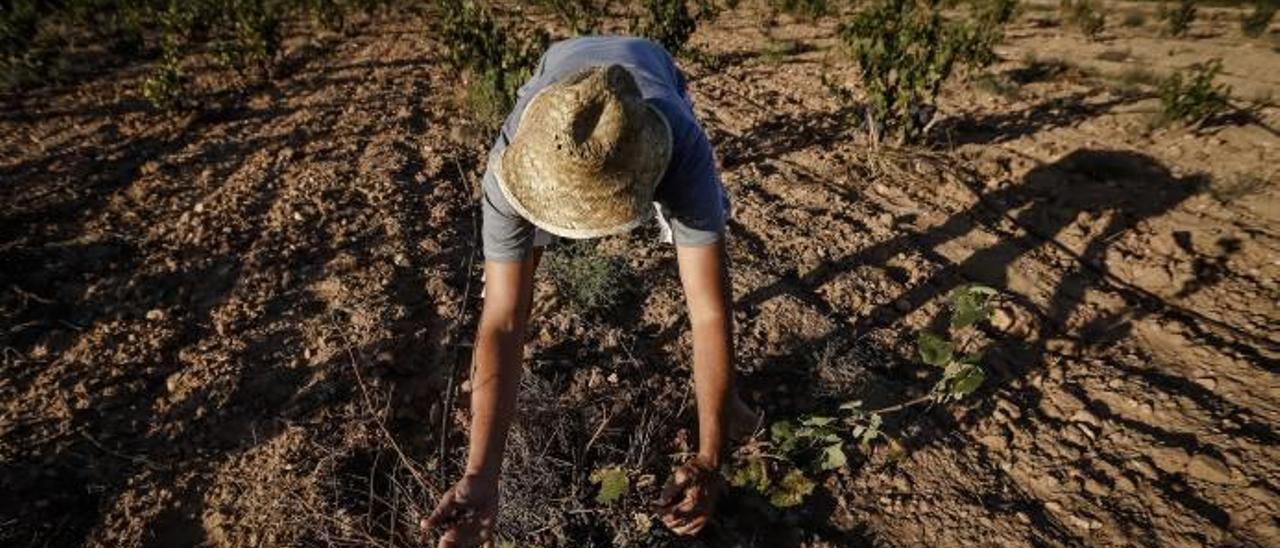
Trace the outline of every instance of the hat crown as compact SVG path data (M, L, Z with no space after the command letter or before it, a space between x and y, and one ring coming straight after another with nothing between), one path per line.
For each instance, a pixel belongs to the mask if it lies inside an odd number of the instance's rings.
M617 154L627 148L620 145L634 129L637 111L644 108L638 87L630 73L620 66L612 65L603 69L587 69L572 76L555 89L549 89L546 101L558 103L563 116L552 117L554 139L556 146L553 153L580 166L595 166L602 169L615 162Z

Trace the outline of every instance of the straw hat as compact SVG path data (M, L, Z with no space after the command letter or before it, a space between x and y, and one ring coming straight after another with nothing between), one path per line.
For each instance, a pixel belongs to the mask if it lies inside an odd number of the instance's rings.
M633 76L620 65L588 68L544 89L527 104L513 140L494 166L500 188L510 204L522 216L549 233L569 238L590 238L626 232L650 218L653 213L653 194L668 165L672 147L671 129L663 116L643 100Z

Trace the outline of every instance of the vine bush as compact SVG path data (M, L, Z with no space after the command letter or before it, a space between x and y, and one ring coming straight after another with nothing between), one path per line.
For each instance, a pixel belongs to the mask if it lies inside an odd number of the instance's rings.
M860 70L870 103L866 112L868 132L876 145L888 136L900 143L919 141L932 125L937 109L937 98L943 86L959 68L982 68L995 61L994 46L1002 40L1004 27L1013 16L1016 6L1015 1L997 0L980 6L965 20L949 20L943 17L937 0L879 0L869 8L860 12L839 27L839 34ZM848 100L853 94L836 91L838 95Z

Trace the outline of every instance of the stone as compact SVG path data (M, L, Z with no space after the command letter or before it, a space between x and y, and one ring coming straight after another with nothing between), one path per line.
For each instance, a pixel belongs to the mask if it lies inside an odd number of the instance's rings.
M1155 466L1166 473L1173 474L1182 472L1187 465L1190 458L1184 449L1176 447L1154 447L1149 451L1149 456Z
M1186 464L1186 475L1196 479L1221 484L1228 484L1232 482L1232 474L1230 468L1218 458L1204 454L1197 454Z
M1101 421L1092 413L1086 409L1079 409L1070 418L1073 422L1084 423L1093 426L1101 426Z
M1007 450L1008 438L998 431L995 433L981 437L978 441L992 451L998 453Z
M180 386L180 384L182 375L179 371L178 373L174 373L168 376L166 380L166 389L171 393L176 392Z
M1084 491L1096 496L1101 497L1109 495L1111 490L1108 486L1094 479L1090 478L1084 482Z

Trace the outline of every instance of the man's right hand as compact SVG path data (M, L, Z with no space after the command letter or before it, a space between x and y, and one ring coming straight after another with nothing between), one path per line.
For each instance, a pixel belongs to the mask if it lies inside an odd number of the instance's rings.
M431 530L443 530L437 548L490 547L494 546L495 525L498 506L498 479L495 477L467 474L442 496L431 516L423 520L421 525L425 537Z

